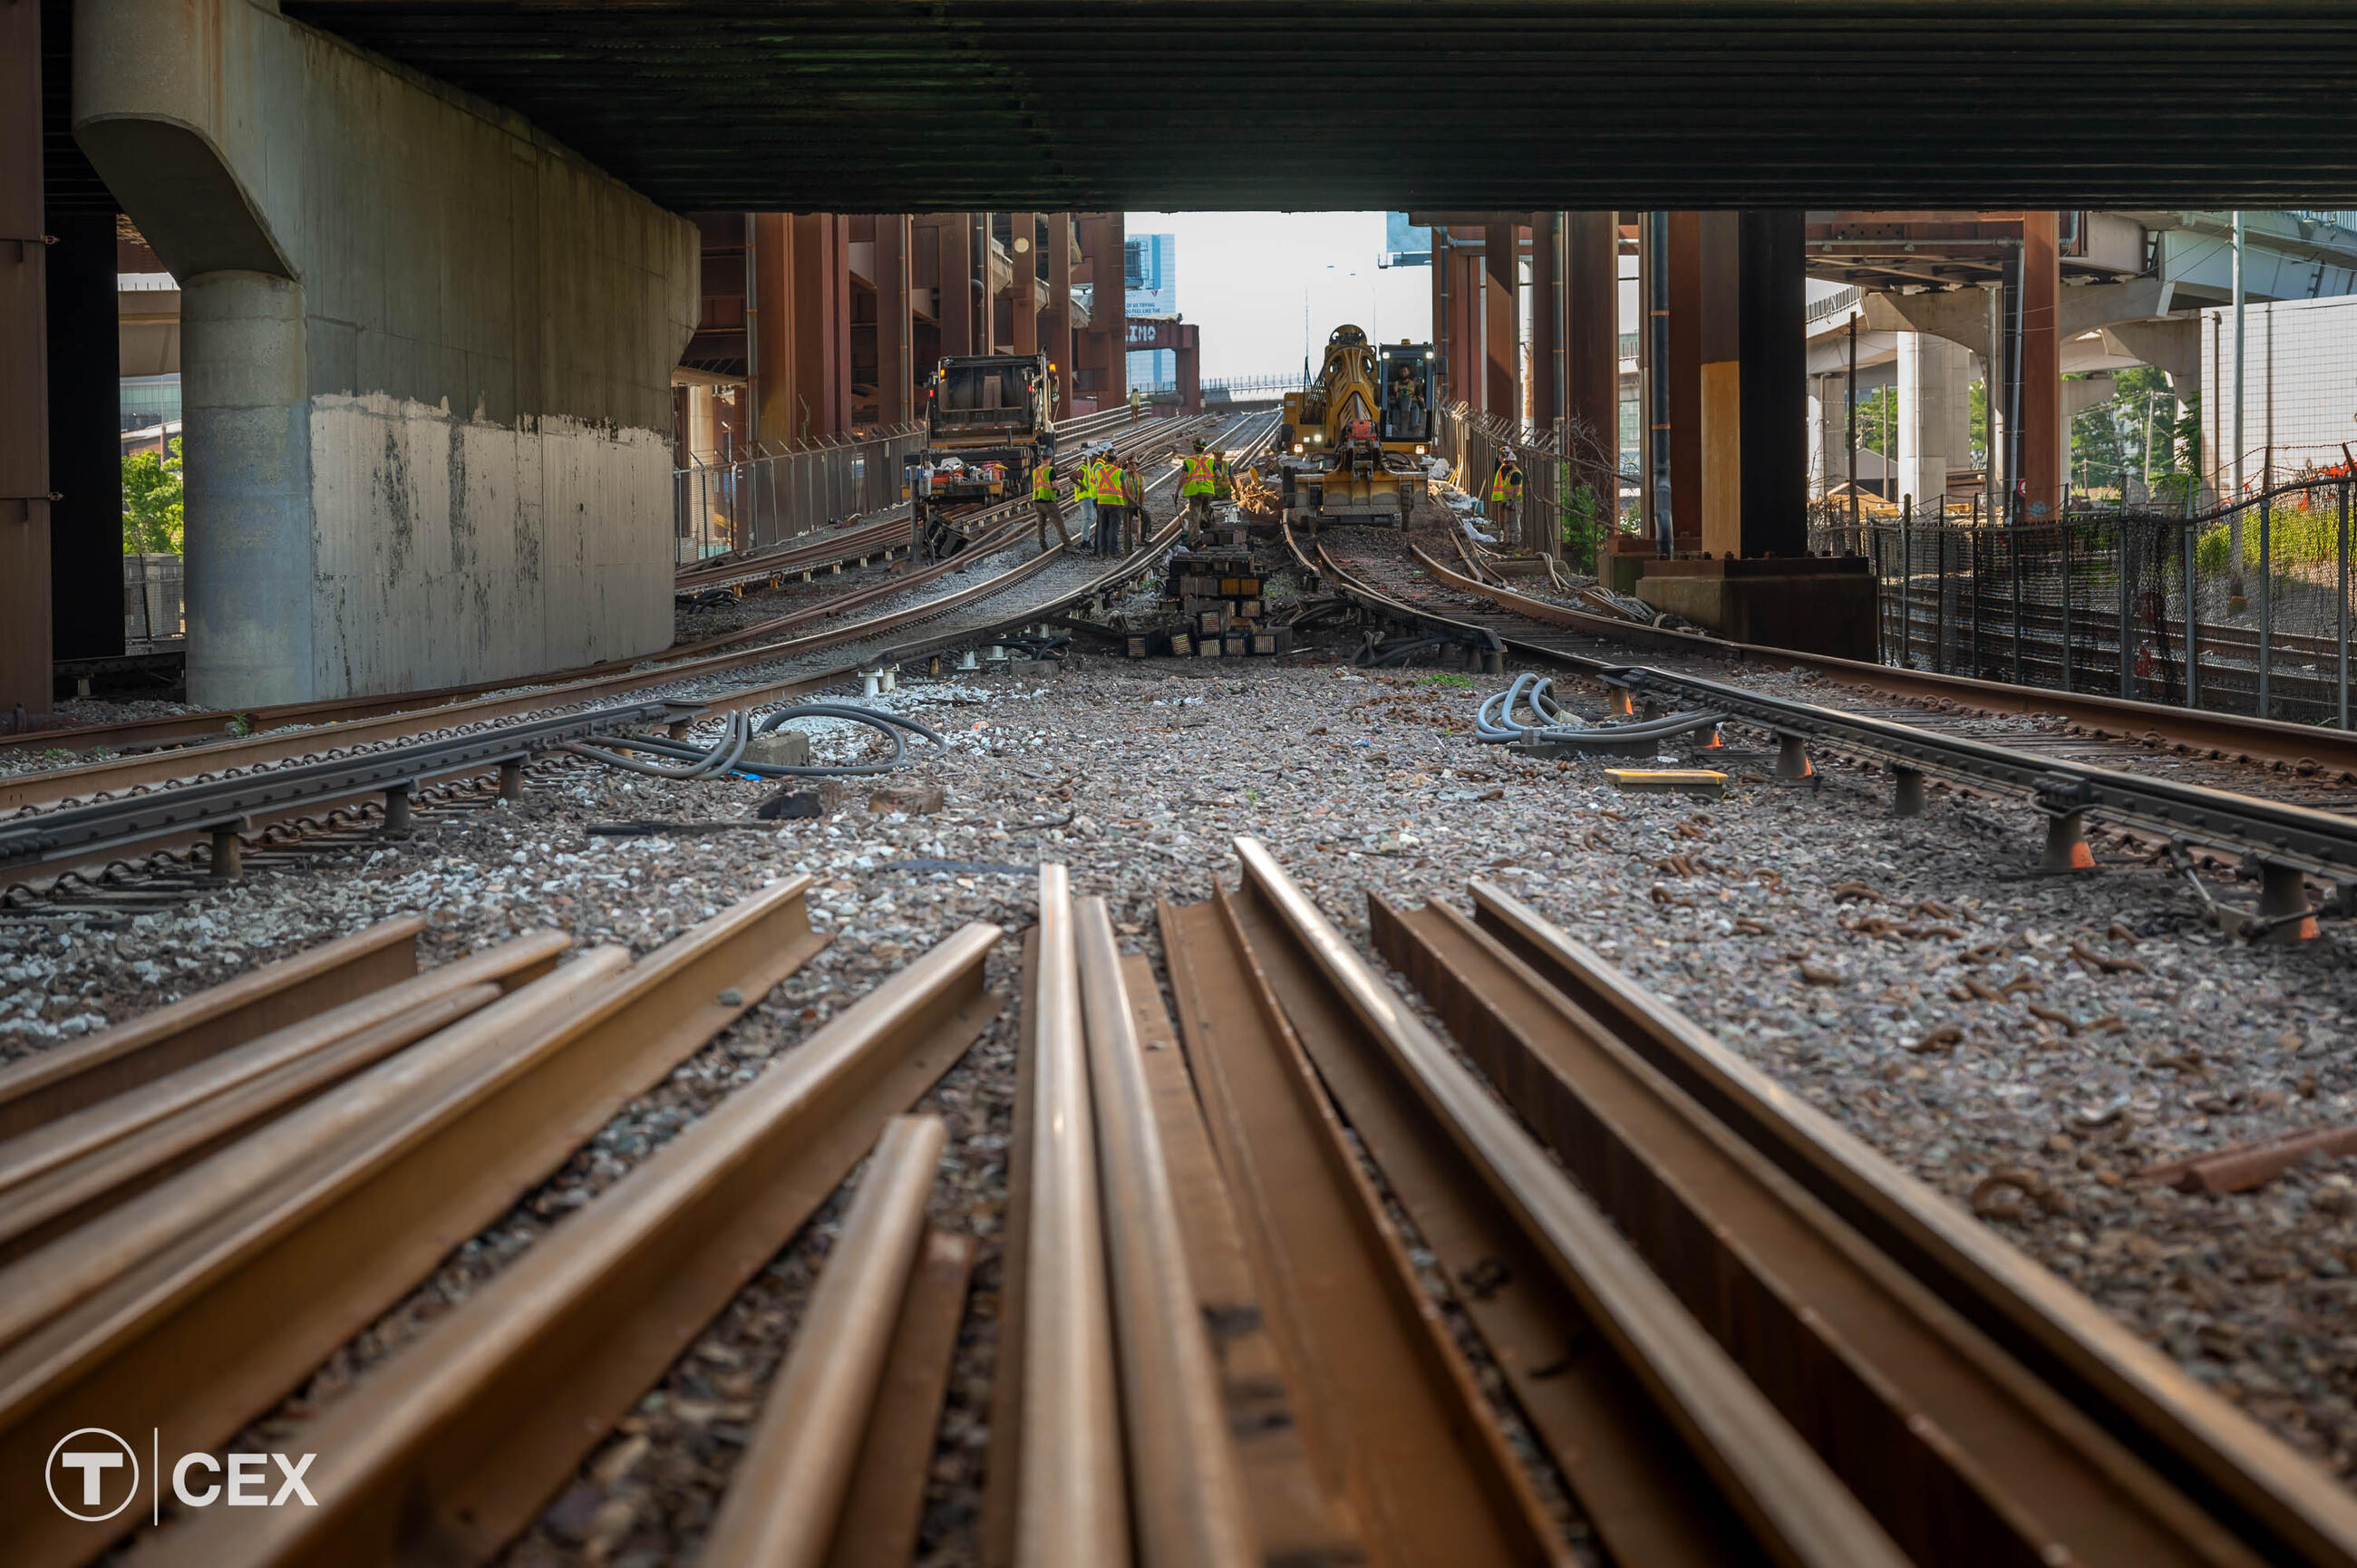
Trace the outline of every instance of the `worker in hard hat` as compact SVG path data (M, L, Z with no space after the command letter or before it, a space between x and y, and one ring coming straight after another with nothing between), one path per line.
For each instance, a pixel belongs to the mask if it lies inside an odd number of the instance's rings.
M1197 545L1200 531L1210 521L1211 504L1216 488L1215 459L1208 453L1205 441L1198 437L1193 444L1193 450L1185 462L1180 490L1187 510L1186 543L1190 550Z
M1080 501L1082 539L1092 538L1097 523L1098 494L1096 485L1096 465L1093 447L1083 447L1076 462L1073 479L1075 498Z
M1123 463L1123 478L1125 495L1125 529L1110 553L1122 554L1142 543L1149 529L1143 480L1135 456Z
M1223 502L1232 500L1233 497L1233 477L1227 452L1222 451L1213 455L1214 500Z
M1128 402L1131 424L1135 424L1141 421L1144 403L1142 392L1139 389L1132 388L1128 394Z
M1489 492L1489 515L1501 542L1520 542L1517 532L1523 493L1523 477L1511 447L1501 447Z
M1040 456L1033 470L1032 498L1035 515L1039 525L1039 546L1043 551L1047 549L1049 528L1052 525L1060 542L1068 547L1071 542L1066 528L1056 493L1056 471L1051 447L1043 447Z
M1097 529L1089 541L1091 548L1100 554L1107 553L1107 541L1118 537L1122 529L1126 502L1121 463L1110 446L1100 446L1096 472L1096 484L1099 499L1099 520Z

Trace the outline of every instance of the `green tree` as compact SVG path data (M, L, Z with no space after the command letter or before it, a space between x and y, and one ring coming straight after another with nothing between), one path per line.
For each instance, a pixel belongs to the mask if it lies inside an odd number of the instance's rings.
M133 454L122 459L124 549L127 554L181 554L184 536L184 504L181 441L175 436L161 454L151 450Z

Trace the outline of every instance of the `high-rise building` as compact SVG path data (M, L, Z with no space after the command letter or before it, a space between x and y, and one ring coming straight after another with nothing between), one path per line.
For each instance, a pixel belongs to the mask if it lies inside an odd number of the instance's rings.
M1176 288L1176 235L1162 233L1127 236L1125 243L1125 308L1126 317L1175 317L1178 313ZM1129 384L1149 388L1173 385L1176 379L1176 355L1171 349L1131 351L1126 358Z

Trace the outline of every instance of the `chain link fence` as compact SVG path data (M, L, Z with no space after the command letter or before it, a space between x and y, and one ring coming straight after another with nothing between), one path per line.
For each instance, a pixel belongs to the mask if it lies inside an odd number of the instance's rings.
M1879 587L1878 628L1883 660L1904 667L2282 720L2350 725L2351 478L2314 474L2196 517L2121 510L2008 527L1955 516L1919 517L1912 510L1853 524L1839 511L1821 512L1810 533L1813 553L1867 555Z
M1619 491L1617 463L1605 461L1600 445L1583 425L1560 420L1544 431L1475 410L1461 403L1443 408L1437 451L1450 462L1457 483L1480 502L1488 519L1490 481L1501 446L1512 446L1524 478L1523 504L1510 538L1501 534L1501 548L1558 555L1573 572L1594 573L1597 550L1603 535L1618 526Z
M772 452L759 452L727 462L695 462L674 472L675 538L678 562L685 564L712 555L769 547L844 518L899 504L904 459L924 447L923 426L911 424L866 437L833 441Z

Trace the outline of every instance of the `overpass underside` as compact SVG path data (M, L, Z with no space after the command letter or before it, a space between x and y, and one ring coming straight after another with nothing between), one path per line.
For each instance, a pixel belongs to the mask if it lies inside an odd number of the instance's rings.
M1618 424L1614 259L1640 212L1678 215L1646 230L1670 288L1672 503L1680 544L1738 554L1789 548L1797 515L1801 381L1795 240L1804 209L2328 205L2357 195L2357 144L2319 103L2347 101L2357 66L2344 5L2115 1L1484 5L1369 0L1341 7L1250 0L856 0L636 5L392 0L26 0L0 17L0 708L47 706L48 661L106 615L52 616L49 583L106 568L119 506L94 442L67 437L70 375L107 338L71 300L118 211L135 222L183 287L192 701L236 705L511 673L653 649L668 638L673 376L703 316L695 212L1116 214L1129 208L1429 208L1446 217L1435 304L1460 394L1497 409L1518 400L1513 342L1487 303L1523 285L1513 258L1533 258L1534 413ZM1870 134L1844 88L1873 84Z

